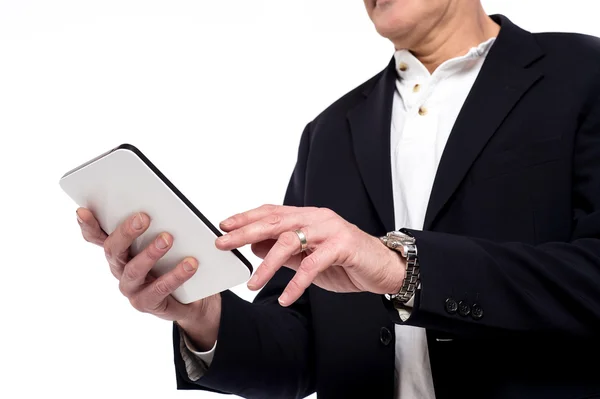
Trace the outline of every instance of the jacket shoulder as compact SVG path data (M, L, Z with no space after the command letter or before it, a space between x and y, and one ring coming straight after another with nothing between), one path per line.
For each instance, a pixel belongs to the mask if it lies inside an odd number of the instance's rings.
M324 121L332 118L336 119L340 117L345 117L348 112L362 101L365 97L377 83L384 73L385 69L345 94L335 101L317 116L315 118L311 123L313 125L317 125Z
M543 33L533 33L536 40L542 49L548 54L559 57L565 60L571 60L579 63L582 62L599 64L600 58L600 38L590 35L579 33L549 32Z

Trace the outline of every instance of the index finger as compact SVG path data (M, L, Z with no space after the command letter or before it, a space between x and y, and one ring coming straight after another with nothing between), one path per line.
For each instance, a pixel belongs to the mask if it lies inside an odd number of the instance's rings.
M102 246L107 237L107 235L101 228L98 222L90 210L82 207L76 210L77 219L83 236L85 240L92 243L97 245Z
M262 219L271 214L278 213L290 213L298 210L299 208L290 206L272 205L263 205L259 207L242 213L234 215L223 221L219 225L222 230L228 232Z
M110 234L105 241L104 246L106 255L109 262L117 264L119 259L126 259L129 253L129 249L135 239L141 235L149 226L150 219L146 214L138 212L128 218L117 227L115 231Z

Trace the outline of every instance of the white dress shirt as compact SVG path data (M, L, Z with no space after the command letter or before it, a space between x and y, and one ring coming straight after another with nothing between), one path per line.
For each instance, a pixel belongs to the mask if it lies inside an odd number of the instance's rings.
M394 55L399 78L396 82L391 129L391 163L395 220L396 228L422 229L429 198L441 156L459 113L478 75L487 54L495 39L491 38L478 46L470 49L466 55L448 60L442 64L431 75L422 63L407 50L399 50ZM396 399L433 399L435 398L425 329L403 325L395 325L396 342L395 347ZM194 381L200 379L211 363L216 345L209 352L197 352L183 332L180 348L189 378ZM402 311L401 318L408 319L410 312Z

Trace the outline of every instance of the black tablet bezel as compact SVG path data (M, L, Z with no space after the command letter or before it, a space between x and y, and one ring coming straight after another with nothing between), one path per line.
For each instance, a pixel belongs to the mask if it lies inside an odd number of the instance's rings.
M145 163L152 172L167 185L167 186L192 212L218 237L223 235L180 191L138 148L133 145L126 143L124 143L77 167L66 173L63 178L74 172L115 151L120 150L127 150L132 152ZM236 248L230 251L249 269L250 273L254 272L251 264Z

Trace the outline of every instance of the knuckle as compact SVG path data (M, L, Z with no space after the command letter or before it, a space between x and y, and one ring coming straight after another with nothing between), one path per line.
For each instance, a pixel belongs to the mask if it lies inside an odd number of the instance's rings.
M274 214L271 214L265 218L265 223L269 226L276 226L280 224L282 220L282 219L281 215L277 213L272 213Z
M233 220L237 223L235 224L245 224L248 219L248 217L247 213L243 212L245 213L239 213L233 216Z
M319 256L316 252L303 259L301 263L301 267L302 269L307 271L311 271L317 267L319 263Z
M298 244L298 239L296 234L292 232L286 232L280 236L280 241L281 245L287 248L291 247Z
M160 259L161 255L158 251L153 244L150 244L144 251L145 256L151 261L154 262L158 261Z
M164 315L168 313L168 301L164 300L154 306L150 311L152 314L157 315Z
M136 280L140 278L141 277L139 272L137 268L132 265L126 265L123 271L123 277L128 280Z
M121 239L127 240L131 240L134 236L134 234L130 226L130 223L124 222L117 230Z
M153 285L153 290L156 295L160 297L163 297L168 295L172 292L171 285L165 280L167 279L157 279Z
M270 204L265 204L260 207L260 208L265 211L270 212L274 211L277 207L276 205Z
M246 240L254 239L257 237L264 238L265 236L270 237L275 231L275 226L267 222L263 222L258 224L256 229L251 229L245 230L243 235Z
M235 225L239 224L239 223L241 220L242 215L240 214L235 214L229 218Z
M249 241L253 238L257 237L262 237L269 234L271 227L268 223L262 222L258 222L255 226L244 228L239 232L243 233L241 235L245 241Z
M270 262L268 261L263 260L263 261L260 267L261 271L269 271L269 273L272 269L272 266Z
M182 271L182 266L178 266L175 270L172 277L173 277L174 283L171 288L174 290L190 278L189 274Z
M339 223L335 226L336 228L336 234L340 240L344 241L349 243L354 237L355 230L351 226L347 226L342 222L337 222Z
M321 217L324 219L329 219L333 218L336 214L331 209L327 208L319 208L319 212Z
M290 280L289 284L288 284L291 289L295 291L302 291L303 289L299 283L297 278L294 278ZM302 274L304 273L299 270L295 273L300 274L298 273Z
M124 268L127 264L129 260L125 258L122 257L124 256L118 256L113 260L115 261L111 260L110 264L111 262L115 267Z
M341 220L341 221L347 228L346 230L350 233L352 233L353 234L361 231L359 227L354 224Z
M113 254L112 248L110 245L110 244L109 240L105 240L103 244L103 247L105 255L107 259L111 259L112 257L112 252Z
M82 236L84 240L85 241L89 243L92 243L92 239L90 238L88 234L82 231Z
M105 236L99 233L100 234L96 235L95 240L93 240L94 243L98 245L103 246L106 240Z
M109 268L111 273L115 278L120 279L121 275L121 271L118 267L113 264L109 262Z
M132 307L137 310L141 312L145 312L146 308L144 300L138 295L130 298L129 297L129 301Z
M337 231L344 233L346 233L350 231L347 227L348 227L346 222L344 220L337 218L331 221L331 222Z
M124 295L125 297L129 297L127 288L123 281L124 280L119 280L119 290L123 296ZM112 264L111 266L111 271L112 269Z
M234 222L235 226L243 226L247 225L248 221L248 216L244 214L238 214L234 216L233 215L232 219Z

